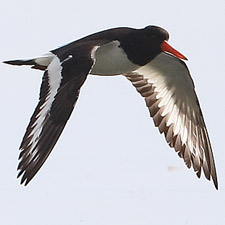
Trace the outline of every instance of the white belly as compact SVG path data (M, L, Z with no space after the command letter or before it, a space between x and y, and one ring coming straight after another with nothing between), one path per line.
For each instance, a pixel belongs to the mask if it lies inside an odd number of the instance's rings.
M137 65L130 62L122 48L119 47L120 42L116 41L114 41L107 44L103 45L96 50L95 57L95 63L90 73L90 74L97 75L106 75L110 76L111 75L117 75L131 72L141 67Z

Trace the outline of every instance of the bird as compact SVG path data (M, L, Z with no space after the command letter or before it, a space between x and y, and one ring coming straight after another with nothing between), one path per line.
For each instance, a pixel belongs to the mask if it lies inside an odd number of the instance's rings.
M35 176L46 160L53 149L74 109L82 86L89 75L108 76L124 76L136 89L145 100L148 109L155 125L164 136L170 147L174 149L183 160L188 168L193 168L198 178L200 178L202 170L209 181L212 177L215 188L218 189L218 183L215 163L209 137L195 89L189 70L185 62L186 57L169 44L169 32L158 26L150 25L143 28L117 27L97 32L50 51L42 56L30 59L8 60L3 63L20 66L26 65L32 68L44 71L40 90L39 101L28 125L20 147L18 170L18 178L22 177L20 183L26 186Z

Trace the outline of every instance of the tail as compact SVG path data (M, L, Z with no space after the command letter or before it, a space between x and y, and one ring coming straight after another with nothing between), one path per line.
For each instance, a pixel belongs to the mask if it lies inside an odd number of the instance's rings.
M46 70L46 69L52 60L54 56L53 54L50 54L40 57L32 59L26 60L14 60L4 61L2 62L7 64L19 66L26 65L31 66L32 69Z

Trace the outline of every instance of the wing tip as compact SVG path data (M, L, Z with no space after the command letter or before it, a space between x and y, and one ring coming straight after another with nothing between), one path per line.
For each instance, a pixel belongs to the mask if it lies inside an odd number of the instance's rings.
M218 184L217 175L216 174L212 175L213 174L209 174L209 176L206 176L205 174L206 179L210 181L211 181L211 176L213 181L214 186L216 189L217 191L218 189ZM198 170L196 174L199 179L201 178L201 170L199 170L199 172Z
M218 183L217 178L218 177L211 175L209 179L207 178L210 182L211 178L210 180L211 176L213 181L214 186L216 189L217 191L218 189Z
M17 174L17 178L18 180L21 176L20 183L20 185L27 186L30 181L32 178L29 179L27 175L26 177L26 173L23 172L25 171L19 171L18 176ZM22 173L23 175L21 178Z
M212 175L212 179L215 187L217 191L218 189L218 184L217 175L215 174L216 175Z

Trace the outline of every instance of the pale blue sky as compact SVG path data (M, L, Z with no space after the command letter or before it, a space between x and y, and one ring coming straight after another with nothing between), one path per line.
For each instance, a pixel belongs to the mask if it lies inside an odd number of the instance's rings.
M224 0L206 1L191 0L187 1L116 1L43 1L13 0L2 3L0 11L1 34L0 39L0 61L11 59L35 57L46 53L50 50L89 34L112 27L127 26L140 28L152 24L158 25L168 30L170 34L170 43L190 59L187 63L192 75L211 139L216 163L219 182L219 191L215 190L214 185L203 177L199 181L193 171L187 169L183 162L166 143L163 137L153 125L144 101L128 81L121 77L89 77L82 89L80 97L71 118L51 155L41 170L27 187L21 186L16 178L17 157L19 153L18 149L28 123L38 100L42 72L23 67L16 67L0 64L1 78L0 98L1 108L1 122L0 197L0 224L9 225L70 225L74 224L91 225L197 225L225 224L225 151L224 147L225 107L224 95L225 85L224 58L225 44L225 4Z

